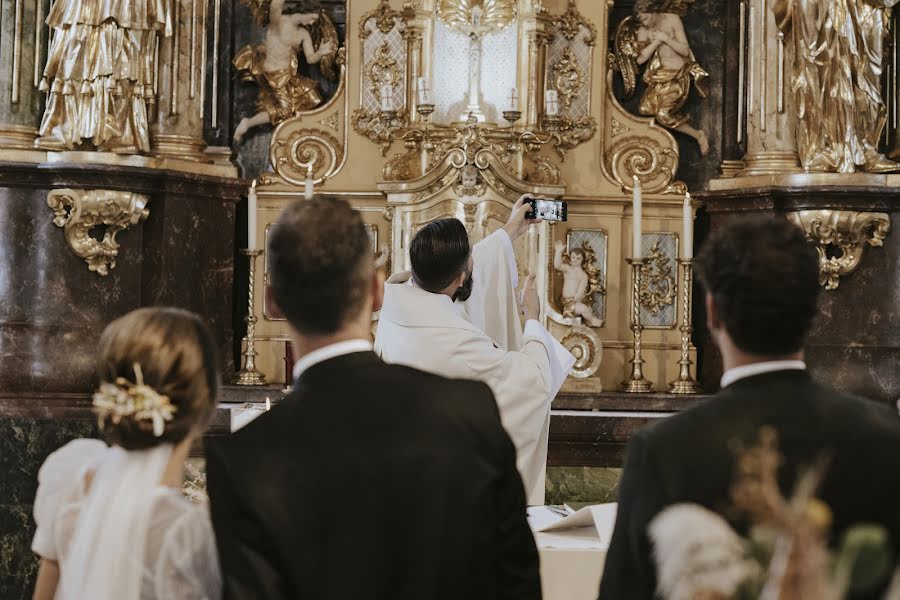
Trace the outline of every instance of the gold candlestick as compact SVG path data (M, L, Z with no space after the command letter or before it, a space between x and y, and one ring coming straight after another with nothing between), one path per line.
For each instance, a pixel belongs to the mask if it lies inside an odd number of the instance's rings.
M249 257L249 270L248 313L244 320L247 324L246 347L243 353L244 361L244 367L233 377L233 383L239 385L253 386L264 385L266 381L265 376L255 368L255 357L257 353L255 349L255 324L257 320L255 313L254 302L255 280L255 266L256 258L262 254L262 250L256 249L242 249L241 253Z
M692 259L679 259L678 262L681 266L682 272L682 322L679 329L682 335L681 346L681 357L678 363L680 367L678 378L670 384L670 392L674 394L695 394L703 391L697 381L691 376L690 369L691 361L689 355L689 348L692 330L691 318L692 296Z
M648 258L630 258L626 261L632 267L632 296L631 329L633 333L633 357L631 361L632 367L630 379L623 382L623 391L630 393L647 393L652 391L652 383L645 378L642 371L642 366L645 361L641 358L641 335L643 328L640 321L640 300L641 268L650 262Z

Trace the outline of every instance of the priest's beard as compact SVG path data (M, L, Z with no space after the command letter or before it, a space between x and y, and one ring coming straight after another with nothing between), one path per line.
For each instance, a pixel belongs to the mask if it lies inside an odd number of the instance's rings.
M453 301L465 301L471 296L473 285L473 279L472 274L470 271L464 281L456 291L452 297Z

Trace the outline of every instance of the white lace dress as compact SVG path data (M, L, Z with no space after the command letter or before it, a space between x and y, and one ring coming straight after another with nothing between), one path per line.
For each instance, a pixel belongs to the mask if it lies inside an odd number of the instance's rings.
M221 582L213 532L207 504L192 504L176 489L157 485L153 493L141 585L140 599L205 600L219 599L221 595ZM71 442L50 455L39 470L39 484L34 506L34 515L37 526L31 549L42 557L57 561L64 572L68 550L87 492L84 476L108 449L102 441L91 439L80 439Z

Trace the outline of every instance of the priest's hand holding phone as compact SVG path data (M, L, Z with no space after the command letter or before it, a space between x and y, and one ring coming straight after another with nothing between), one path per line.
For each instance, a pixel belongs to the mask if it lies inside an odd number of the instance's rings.
M503 228L509 236L510 240L514 241L524 233L531 225L540 221L540 219L531 219L527 218L527 214L531 209L531 205L524 200L532 197L526 194L519 197L512 209L509 219Z

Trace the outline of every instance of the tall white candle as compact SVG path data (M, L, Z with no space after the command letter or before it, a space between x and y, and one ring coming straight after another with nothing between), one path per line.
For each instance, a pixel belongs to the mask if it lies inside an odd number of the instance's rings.
M545 90L545 113L547 116L554 117L558 115L558 92L555 90Z
M427 78L419 77L417 83L417 103L420 105L432 103L430 86Z
M638 259L642 258L642 191L640 181L636 175L633 178L633 196L632 200L633 208L632 230L633 240L632 258Z
M392 88L390 84L383 84L380 89L380 106L381 110L386 112L393 110L393 95Z
M690 192L686 192L684 200L683 211L682 251L682 258L688 260L692 258L693 254L693 217Z
M510 89L509 98L508 96L509 104L507 110L512 111L517 111L519 103L518 92L517 88L514 87Z
M249 190L248 197L248 239L247 248L254 251L257 247L257 199L256 184L255 179Z
M304 184L304 197L306 200L310 200L313 198L314 190L314 185L312 164L311 162L307 165L306 178Z

